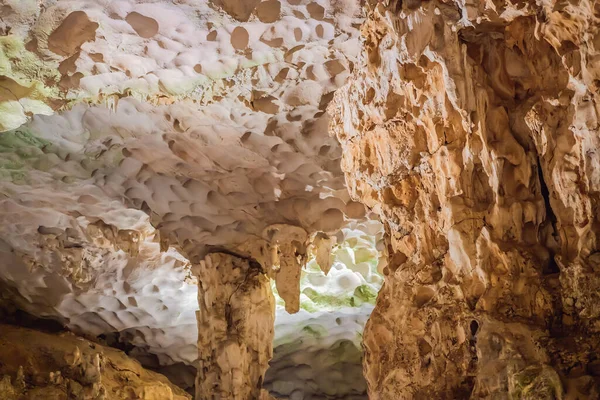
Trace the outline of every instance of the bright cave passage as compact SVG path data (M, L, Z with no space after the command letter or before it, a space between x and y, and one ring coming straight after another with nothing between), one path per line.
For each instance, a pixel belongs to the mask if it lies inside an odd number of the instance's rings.
M337 242L330 254L331 268L327 275L322 271L315 257L311 258L301 273L300 288L300 311L294 315L286 312L284 302L278 295L274 283L273 290L277 299L273 356L266 374L264 386L274 398L296 400L329 400L333 399L356 400L368 399L366 382L363 375L362 362L362 335L364 327L374 307L377 295L383 281L381 270L385 261L382 256L383 232L381 223L377 221L353 222L337 234Z

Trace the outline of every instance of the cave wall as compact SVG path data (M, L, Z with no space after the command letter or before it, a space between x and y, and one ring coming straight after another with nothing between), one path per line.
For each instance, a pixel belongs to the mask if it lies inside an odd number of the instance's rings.
M331 129L343 146L342 166L351 195L378 213L385 224L389 257L384 284L364 334L365 356L364 367L371 399L426 398L452 399L469 398L598 398L600 378L598 354L600 263L599 243L600 137L598 130L600 31L600 3L585 1L512 2L499 0L482 2L400 1L371 2L363 29L363 56L349 83L338 91L330 107Z
M52 334L36 330L9 325L0 324L0 398L4 400L31 400L42 399L65 400L135 399L146 400L179 400L190 399L192 397L160 374L146 370L136 361L131 359L121 351L86 340L71 333Z

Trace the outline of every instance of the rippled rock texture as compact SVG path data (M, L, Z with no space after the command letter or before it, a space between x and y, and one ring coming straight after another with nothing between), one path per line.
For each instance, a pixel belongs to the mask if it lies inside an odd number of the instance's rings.
M65 400L135 399L152 400L180 400L191 399L191 396L159 374L143 369L139 363L126 356L123 352L88 341L69 333L53 334L7 325L0 325L0 398L4 400L35 400L42 399Z
M306 400L363 400L367 398L366 383L362 371L362 335L365 323L372 310L383 279L378 270L384 263L378 246L383 245L383 232L381 224L375 220L362 223L353 224L339 232L336 245L329 256L330 269L327 275L323 272L318 255L310 260L302 271L300 282L300 312L291 315L285 311L283 300L276 296L277 300L272 360L265 376L264 386L277 399Z
M600 298L600 163L598 121L600 69L600 3L585 1L483 2L396 1L372 2L363 30L363 57L349 84L337 92L329 111L333 116L332 129L344 147L342 165L351 194L378 213L385 224L389 257L385 281L365 333L365 371L371 399L429 398L450 399L470 398L585 399L599 397Z
M273 358L267 371L264 385L276 399L304 400L367 400L366 383L362 370L362 334L365 323L374 307L368 303L357 308L341 308L335 311L312 313L303 310L293 315L277 315L275 328L277 333L273 345Z
M0 0L0 278L8 289L1 295L35 316L57 319L77 333L116 335L119 341L136 347L136 355L157 367L181 363L191 365L197 358L197 280L190 271L210 253L225 251L259 260L275 280L290 312L298 310L300 267L308 256L311 239L326 244L348 221L364 218L364 206L349 199L339 164L341 149L335 138L328 136L326 107L336 89L347 81L359 51L360 4L357 0L333 1L130 0L116 1L78 0Z

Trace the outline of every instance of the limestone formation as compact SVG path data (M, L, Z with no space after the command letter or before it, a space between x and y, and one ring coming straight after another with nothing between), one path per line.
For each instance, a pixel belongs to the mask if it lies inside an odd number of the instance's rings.
M224 399L239 400L259 398L265 373L272 354L272 347L275 312L275 304L268 277L262 267L256 262L221 253L212 253L198 265L195 271L199 279L198 299L200 307L198 314L198 372L196 384L196 400Z
M525 399L600 398L598 355L600 331L599 211L600 167L598 112L600 5L593 1L487 2L395 1L371 2L363 29L363 54L348 85L338 91L329 111L332 115L331 128L343 146L342 166L351 195L379 214L386 228L389 263L385 270L385 282L365 332L365 371L371 399L404 399L521 398Z
M335 246L344 241L340 229L365 218L364 206L350 199L339 164L341 149L335 138L328 136L328 117L325 110L335 90L347 81L359 53L359 27L363 17L360 0L179 0L175 1L145 0L0 0L0 288L0 299L38 317L54 319L76 333L104 337L150 367L166 371L189 389L189 371L198 363L198 336L202 338L201 359L232 337L209 337L197 328L225 322L215 308L210 320L197 323L198 297L213 289L217 300L230 277L214 275L214 271L195 277L191 270L217 253L258 265L276 284L280 313L324 309L332 305L372 302L380 278L365 259L340 271L332 261ZM207 394L217 380L225 394L244 387L226 376L224 366L206 359L213 381L203 379L197 389ZM255 394L271 353L262 354L257 364L251 350L245 359L245 383ZM303 265L315 256L308 275L315 278L317 265L329 272L332 283L304 285ZM238 342L266 353L272 335ZM202 288L207 279L225 279L216 289ZM340 289L340 302L319 289ZM250 314L240 305L235 312Z
M177 400L192 399L189 395L159 374L146 370L136 361L132 360L120 351L85 340L69 333L53 334L7 325L0 325L0 398L4 400L35 400L44 399L67 400L122 400L131 399L156 400Z
M0 179L0 278L8 288L1 295L36 316L58 319L73 331L94 335L115 335L118 342L135 346L135 356L161 366L182 363L192 365L197 356L197 282L190 269L208 254L223 251L260 261L277 283L290 311L299 309L298 271L313 249L312 238L329 246L329 239L350 221L364 218L364 206L349 199L339 164L341 153L338 142L327 134L328 119L325 110L335 91L349 76L359 49L359 27L362 17L359 1L196 1L0 0ZM296 243L283 243L288 231L304 232ZM270 231L273 226L286 227L278 235Z
M365 323L372 309L383 278L378 272L380 252L376 250L383 233L380 224L376 220L363 223L351 224L334 237L336 244L330 251L328 263L331 267L326 275L323 271L322 261L317 253L309 260L306 267L301 271L300 284L300 311L294 315L285 312L286 303L277 296L273 357L265 376L264 387L278 398L296 400L367 400L366 382L362 374L362 334Z
M409 0L0 0L0 304L54 321L78 334L102 338L153 368L166 367L190 391L190 375L198 367L195 391L199 399L337 398L370 396L373 400L490 398L557 399L600 399L600 125L600 4L594 0L496 1ZM161 376L150 374L118 352L69 336L55 336L0 326L0 396L61 398L184 397ZM385 280L363 337L365 382L359 379L360 331L381 284ZM19 333L35 342L30 353L14 341ZM276 356L267 372L274 339Z

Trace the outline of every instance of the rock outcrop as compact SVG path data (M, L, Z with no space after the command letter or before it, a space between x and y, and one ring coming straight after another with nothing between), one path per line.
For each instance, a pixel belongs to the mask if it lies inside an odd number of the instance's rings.
M159 374L144 369L138 362L131 359L122 352L78 337L70 333L52 334L9 325L0 325L0 398L4 400L33 400L42 399L65 400L121 400L129 399L160 400L180 400L191 399L191 396Z
M541 3L500 1L487 2L396 1L372 2L367 21L363 26L364 54L349 84L337 92L329 111L333 116L332 129L344 147L342 165L351 195L378 213L386 227L389 258L385 281L365 333L365 371L371 399L398 399L525 398L530 399L599 398L600 297L600 137L598 124L600 68L600 3L585 1L550 1Z
M336 244L327 257L321 253L314 254L302 271L300 282L300 311L292 315L285 312L283 300L277 297L273 357L264 380L264 387L277 398L295 400L367 400L366 382L362 373L362 333L366 322L372 310L383 279L378 270L382 263L380 251L376 250L382 242L383 231L382 226L377 220L364 223L352 224L341 230L335 238ZM323 271L323 267L328 261L330 268L326 275Z

